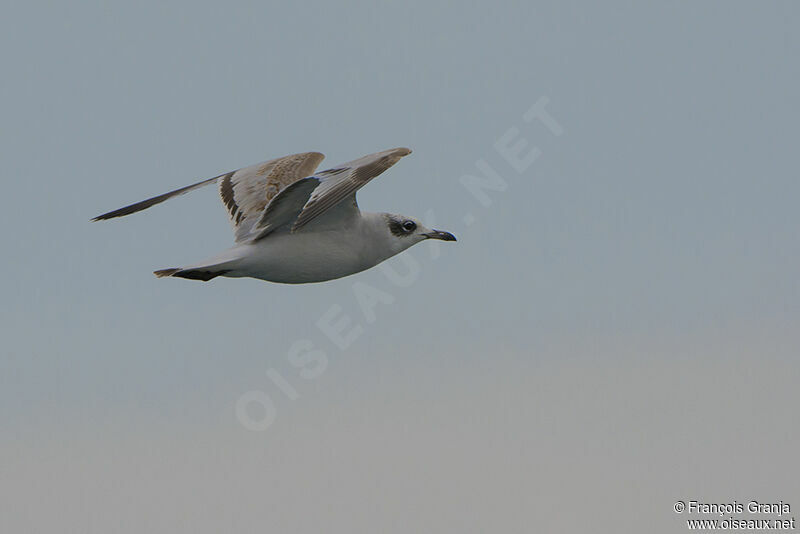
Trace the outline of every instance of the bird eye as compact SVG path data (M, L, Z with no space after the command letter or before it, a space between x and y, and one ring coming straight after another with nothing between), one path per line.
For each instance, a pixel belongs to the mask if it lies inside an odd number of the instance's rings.
M403 229L407 232L411 232L415 230L416 228L416 223L410 220L406 220L402 225Z

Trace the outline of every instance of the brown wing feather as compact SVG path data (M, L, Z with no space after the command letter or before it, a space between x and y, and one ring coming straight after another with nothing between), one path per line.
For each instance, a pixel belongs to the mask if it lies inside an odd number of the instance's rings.
M283 157L241 169L223 176L219 183L220 197L228 212L230 220L236 231L237 239L246 234L250 227L261 215L270 200L287 187L298 180L313 174L319 164L324 158L323 154L316 152L308 152ZM245 225L243 221L250 223Z

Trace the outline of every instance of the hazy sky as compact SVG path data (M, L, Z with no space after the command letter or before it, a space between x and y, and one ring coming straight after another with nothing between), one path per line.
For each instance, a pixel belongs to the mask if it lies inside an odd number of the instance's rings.
M0 532L403 532L682 532L687 516L673 512L675 500L787 502L800 511L797 449L800 366L798 125L800 121L800 6L794 2L504 2L426 2L384 2L16 2L6 7L0 24L3 188L0 213L3 256L0 380ZM416 215L458 235L459 242L417 246L380 268L334 282L289 287L253 280L218 279L209 283L155 278L151 271L204 258L233 242L224 211L211 187L125 219L89 224L96 214L217 174L285 154L313 150L327 154L323 167L398 145L415 151L359 193L362 209ZM476 191L465 186L487 173L495 180Z

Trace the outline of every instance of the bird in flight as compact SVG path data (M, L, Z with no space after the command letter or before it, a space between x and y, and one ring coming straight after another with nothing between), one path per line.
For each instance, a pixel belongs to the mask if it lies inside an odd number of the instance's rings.
M412 151L406 148L396 148L368 155L321 172L314 172L325 156L321 153L311 152L289 155L220 175L95 217L93 222L131 214L215 182L235 234L235 245L213 257L189 266L154 271L156 277L175 277L206 281L219 277L250 277L273 282L293 284L319 282L343 277L368 269L426 239L457 241L451 233L427 228L416 218L396 214L361 212L356 201L356 192L368 182L385 171Z

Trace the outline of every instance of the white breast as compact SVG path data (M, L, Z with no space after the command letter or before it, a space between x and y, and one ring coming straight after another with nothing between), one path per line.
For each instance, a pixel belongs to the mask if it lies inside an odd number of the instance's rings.
M241 259L236 269L226 276L247 276L280 283L300 283L319 282L339 278L370 268L384 259L383 247L376 245L375 240L366 235L361 227L326 231L305 232L278 234L249 245L240 246Z

